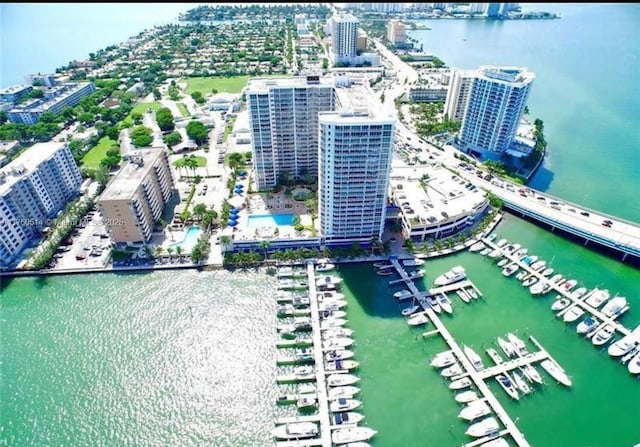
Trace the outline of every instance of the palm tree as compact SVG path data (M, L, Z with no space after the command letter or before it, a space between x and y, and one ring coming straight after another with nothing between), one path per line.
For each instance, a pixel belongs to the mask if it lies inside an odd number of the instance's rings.
M260 249L262 249L264 253L264 259L267 260L268 258L268 252L267 252L270 247L270 241L264 240L262 241L261 241L259 245Z
M174 250L172 247L168 247L167 250L168 255L169 253L169 257L170 261L172 259L172 255Z
M231 242L231 238L230 236L222 235L224 236L220 236L219 240L221 245L223 249L224 252L226 248Z
M155 255L156 257L160 257L163 251L164 250L162 246L158 245L155 250Z
M176 248L176 253L178 256L179 260L181 260L182 248L179 244Z

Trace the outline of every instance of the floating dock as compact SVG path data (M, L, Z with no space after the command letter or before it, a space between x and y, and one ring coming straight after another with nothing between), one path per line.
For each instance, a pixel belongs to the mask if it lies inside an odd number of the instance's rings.
M409 289L425 310L431 320L462 365L478 389L487 400L493 411L497 416L505 427L504 434L508 433L512 438L518 447L530 447L530 445L513 421L493 394L482 378L469 361L453 337L427 302L424 293L420 292L396 259L391 260L401 277L401 280L406 282Z

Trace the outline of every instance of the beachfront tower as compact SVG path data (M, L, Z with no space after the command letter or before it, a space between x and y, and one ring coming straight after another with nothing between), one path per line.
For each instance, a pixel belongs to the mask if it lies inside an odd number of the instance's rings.
M348 61L357 56L357 43L359 22L357 18L351 14L347 13L333 16L331 20L332 26L332 43L333 63L343 62Z
M253 148L252 160L255 174L256 185L259 191L272 188L281 180L290 179L306 180L317 178L318 172L318 112L334 110L333 79L315 76L292 78L250 79L245 92L248 101L249 119Z
M381 238L383 232L393 145L395 121L381 106L366 86L356 84L348 86L336 85L336 111L321 113L319 119L319 184L318 193L321 234L327 244L351 241L368 242L373 238Z
M476 70L453 70L451 76L450 84L448 89L444 108L445 114L449 120L458 121L462 121L474 78L476 74Z
M483 158L497 158L510 147L515 137L529 94L535 75L524 68L508 67L480 66L473 80L462 122L459 140L461 150Z

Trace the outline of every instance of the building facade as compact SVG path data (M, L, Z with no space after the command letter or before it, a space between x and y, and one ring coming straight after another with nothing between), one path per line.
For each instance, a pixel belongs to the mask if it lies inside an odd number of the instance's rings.
M402 21L393 19L395 20L390 20L387 26L387 39L394 45L402 44L406 43L406 29L405 25Z
M146 243L149 239L155 223L161 217L162 213L174 190L174 185L166 152L161 148L150 148L130 152L128 161L111 181L96 202L103 217L112 241L118 244Z
M462 121L473 82L474 79L477 73L475 70L454 70L451 75L450 83L445 102L444 111L449 120Z
M39 236L42 230L50 224L49 220L55 216L79 191L82 180L80 172L67 145L59 142L37 143L9 164L0 169L0 266L10 264L32 239Z
M39 120L41 115L46 112L59 113L67 107L71 107L77 105L83 97L87 96L96 91L96 88L93 82L86 82L76 84L72 83L61 86L53 86L50 91L45 91L45 98L32 100L13 108L9 110L7 114L10 121L16 123L35 124Z
M484 158L494 158L500 155L510 147L514 140L529 94L535 75L525 68L481 66L473 80L461 128L459 142L462 150Z
M34 88L30 85L19 85L0 89L0 102L14 103L24 97L28 95Z
M326 244L350 241L369 242L373 238L381 238L383 232L394 136L395 119L382 112L380 104L376 104L372 93L363 85L336 86L337 111L321 113L319 120L319 184L318 193L321 234Z
M245 93L247 97L253 154L252 160L258 189L262 190L274 187L283 177L299 179L304 179L309 176L318 178L318 113L334 110L333 80L316 76L307 77L272 79L253 79L249 81Z
M340 14L332 17L331 21L332 25L332 43L333 63L345 62L357 56L358 30L359 22L357 18L351 14Z

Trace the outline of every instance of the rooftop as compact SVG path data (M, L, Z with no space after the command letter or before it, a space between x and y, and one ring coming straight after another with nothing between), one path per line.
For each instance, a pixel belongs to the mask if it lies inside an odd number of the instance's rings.
M389 112L384 110L382 105L369 88L363 84L340 81L336 82L335 92L337 99L337 111L333 112L323 112L320 116L330 119L331 116L339 116L344 122L353 121L362 121L363 118L369 119L390 120L396 121Z
M29 85L15 85L17 86L13 86L0 89L0 94L7 94L16 93L32 87Z
M323 77L316 75L311 75L307 76L290 77L272 78L250 78L246 87L246 92L259 93L267 93L272 88L289 88L313 86L320 85L318 86L329 87L333 86L335 82L333 78L329 77Z
M0 184L0 196L20 179L37 168L43 162L52 156L66 144L59 142L44 142L35 144L10 163L0 169L0 177L4 179L4 182Z
M521 67L523 68L503 66L504 67L486 65L486 66L479 66L479 76L487 78L493 81L497 80L506 82L507 83L515 83L526 84L532 81L535 77L534 73L527 71L527 68Z
M161 156L164 151L162 148L144 148L146 149L132 150L127 154L129 160L109 183L99 199L100 201L109 200L128 200L132 198L140 185L142 179L146 177L156 161Z

